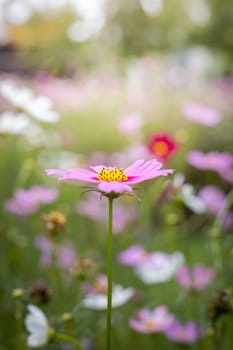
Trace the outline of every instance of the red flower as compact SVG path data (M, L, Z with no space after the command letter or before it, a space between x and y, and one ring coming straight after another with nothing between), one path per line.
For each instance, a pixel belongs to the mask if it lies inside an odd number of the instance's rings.
M159 160L165 162L166 162L171 155L173 153L177 150L178 146L178 145L175 140L171 138L168 134L160 134L153 136L150 140L148 144L149 151Z

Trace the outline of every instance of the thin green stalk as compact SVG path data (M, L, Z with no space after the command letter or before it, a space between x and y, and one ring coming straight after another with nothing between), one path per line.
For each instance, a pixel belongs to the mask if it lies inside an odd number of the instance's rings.
M113 216L113 198L109 198L109 210L108 225L108 229L107 250L107 275L108 279L107 294L107 310L106 329L106 350L111 350L111 323L112 303L112 236Z
M71 336L67 334L60 333L56 335L56 338L63 341L67 342L73 345L74 345L74 349L77 350L83 350L81 345L76 341L76 339Z

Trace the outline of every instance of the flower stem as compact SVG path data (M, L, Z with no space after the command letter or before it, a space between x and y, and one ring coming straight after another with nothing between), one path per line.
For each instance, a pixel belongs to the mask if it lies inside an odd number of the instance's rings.
M112 236L113 216L113 198L109 198L109 210L108 225L108 229L107 250L107 275L108 279L107 294L107 310L106 329L106 350L111 350L111 323L112 303Z
M74 349L77 350L82 350L82 346L76 341L76 339L71 336L67 334L60 333L56 335L56 338L63 341L67 342L73 345L74 345Z

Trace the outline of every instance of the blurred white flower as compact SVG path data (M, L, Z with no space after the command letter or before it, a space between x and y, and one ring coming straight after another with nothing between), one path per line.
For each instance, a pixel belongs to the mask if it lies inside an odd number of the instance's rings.
M13 24L20 25L21 25L27 22L30 18L32 14L32 9L24 2L20 0L16 0L14 1L9 3L6 7L6 11L5 15L8 21Z
M118 307L124 304L134 295L134 291L132 288L128 288L124 289L121 285L114 285L112 291L112 307ZM82 301L82 305L87 308L97 310L106 310L107 308L107 294L105 293L97 294L91 293Z
M202 79L205 74L210 73L218 69L218 59L216 55L214 55L212 51L206 47L202 46L193 46L183 52L183 59L185 66L190 74L195 77L198 78Z
M49 337L50 330L49 329L49 324L47 319L45 315L37 306L30 304L28 307L29 314L26 316L25 321L25 326L27 330L30 334L27 338L27 345L30 347L39 347L44 345L47 344Z
M31 116L40 121L45 122L52 122L50 123L56 122L59 118L58 113L52 110L52 102L46 97L38 96L40 97L35 97L30 101L29 101L25 107L25 109Z
M68 38L72 41L77 42L83 42L89 39L103 28L105 22L102 18L97 20L92 21L88 20L83 21L85 20L80 21L80 20L73 22L69 27L67 31Z
M71 24L67 31L67 36L68 34L69 39L75 42L83 42L87 40L100 31L104 27L105 23L106 11L105 0L83 0L79 1L75 0L70 0L71 5L72 5L74 10L77 14L79 19Z
M159 16L163 9L163 0L140 0L140 4L143 10L147 15L152 16Z
M194 191L194 187L190 184L184 184L181 190L183 200L185 205L195 213L197 214L201 214L205 212L206 211L206 207L204 203L201 199L201 198L195 195Z
M36 97L31 89L25 87L19 86L13 81L8 79L5 79L0 82L0 92L3 97L10 103L15 107L20 109L39 121L48 122L56 122L59 118L58 113L52 110L52 104L50 100L46 97L40 96Z
M185 180L185 178L184 174L180 173L176 173L178 174L175 174L174 178L173 176L172 184L175 189L181 189L184 184Z
M18 87L15 83L15 82L9 79L5 79L0 82L0 92L5 99L12 104L17 107L18 107L22 108L33 97L32 91L30 89L26 88Z
M16 114L12 112L3 112L0 116L0 133L7 134L25 134L26 127L27 128L30 124L30 120L27 115L23 114L24 113Z
M54 138L53 135L49 135L49 138L40 126L31 121L31 120L26 114L22 113L7 112L3 112L0 116L0 134L21 135L27 138L27 141L33 146L44 145L51 144Z
M192 22L198 25L203 26L207 24L210 20L211 16L211 12L210 8L205 1L201 0L191 0L193 1L189 2L188 3L186 6L186 10Z
M160 252L156 252L149 255L145 262L141 263L135 267L135 271L139 278L146 284L152 284L165 282L172 278L173 275L175 274L179 267L183 265L184 261L184 257L182 253L176 252L172 254L168 254Z

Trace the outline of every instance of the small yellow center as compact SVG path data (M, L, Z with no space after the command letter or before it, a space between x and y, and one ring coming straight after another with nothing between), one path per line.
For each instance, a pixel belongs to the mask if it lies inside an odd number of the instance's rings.
M156 324L154 320L147 320L145 324L145 325L148 330L152 330L155 326L155 324Z
M103 167L101 171L98 173L97 178L102 181L112 182L111 181L123 182L128 180L128 178L123 169L112 168L112 169L105 168Z
M156 142L153 147L153 149L154 153L155 153L162 156L167 154L168 152L168 146L165 142L161 141L160 142Z

